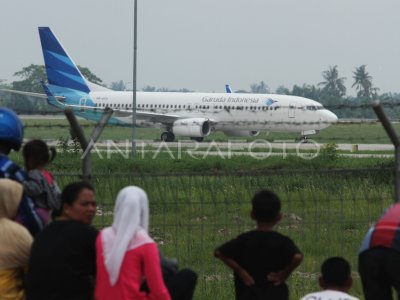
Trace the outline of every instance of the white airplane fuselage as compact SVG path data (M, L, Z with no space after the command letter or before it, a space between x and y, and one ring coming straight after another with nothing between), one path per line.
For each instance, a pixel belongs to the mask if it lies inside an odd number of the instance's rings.
M203 118L208 119L214 124L212 129L227 131L233 130L246 131L258 131L301 132L314 130L318 131L327 127L338 120L336 115L326 109L318 102L302 97L285 95L265 94L212 93L193 93L137 92L136 109L139 112L174 115L180 118ZM118 92L114 91L106 92L101 91L88 93L95 107L103 108L108 107L121 110L132 110L133 92ZM162 122L143 120L138 116L136 125L143 126L152 126ZM132 124L132 116L114 116L121 124ZM84 98L80 104L87 105Z

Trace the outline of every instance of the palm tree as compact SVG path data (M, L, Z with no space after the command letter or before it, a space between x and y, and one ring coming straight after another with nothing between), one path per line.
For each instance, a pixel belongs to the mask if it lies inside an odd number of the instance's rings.
M366 70L366 65L361 65L360 67L356 68L356 69L353 73L353 77L355 81L352 86L352 87L356 86L356 90L358 91L357 95L358 97L362 97L371 98L372 94L377 92L377 88L373 88L372 85L372 76L369 75Z
M346 93L346 88L344 84L344 82L346 78L344 77L339 77L337 66L337 65L333 66L329 66L329 69L324 71L321 76L326 80L317 84L324 87L321 89L329 95L339 97L343 97Z

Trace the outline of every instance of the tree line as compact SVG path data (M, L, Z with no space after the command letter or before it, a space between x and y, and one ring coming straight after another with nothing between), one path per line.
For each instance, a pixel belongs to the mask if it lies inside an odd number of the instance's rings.
M271 93L300 96L316 100L333 111L341 118L376 118L371 108L353 108L362 105L368 106L372 100L380 100L386 103L393 103L394 107L388 114L392 117L398 119L400 108L397 108L396 104L400 103L400 94L396 93L385 93L379 94L380 89L373 85L373 77L366 71L366 65L362 65L354 69L352 77L352 88L356 88L357 96L347 96L345 82L347 78L339 76L338 66L335 64L322 72L322 81L314 85L308 84L298 85L294 85L291 89L284 86L279 86L275 92L271 91L268 86L263 80L258 83L251 84L248 90L243 89L234 91L237 93ZM32 64L14 73L15 77L21 78L8 84L0 81L0 87L5 88L31 92L43 93L41 82L46 80L45 66ZM0 93L0 105L9 107L20 111L36 113L52 111L57 112L57 110L48 105L45 101L31 97L27 97L5 93ZM81 72L89 81L109 88L118 91L128 90L125 82L121 80L113 82L108 86L103 83L102 79L95 75L86 67L77 66ZM177 89L159 88L149 85L142 88L142 91L153 92L193 92L185 88Z

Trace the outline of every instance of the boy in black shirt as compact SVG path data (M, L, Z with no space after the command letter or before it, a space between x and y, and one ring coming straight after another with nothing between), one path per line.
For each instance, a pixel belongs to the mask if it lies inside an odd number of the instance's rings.
M228 242L216 249L214 255L219 258L234 271L235 291L237 300L276 299L289 299L289 295L288 288L285 281L302 260L303 256L291 239L273 230L274 226L281 220L282 216L280 211L281 207L280 199L272 192L267 190L263 190L254 195L252 202L251 218L257 222L257 229L247 232Z

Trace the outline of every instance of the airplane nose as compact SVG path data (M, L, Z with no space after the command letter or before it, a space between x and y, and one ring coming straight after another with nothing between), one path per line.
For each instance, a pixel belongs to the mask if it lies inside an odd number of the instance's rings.
M332 123L336 123L338 121L338 117L333 112L329 111L326 113L328 113L327 116L327 122Z

